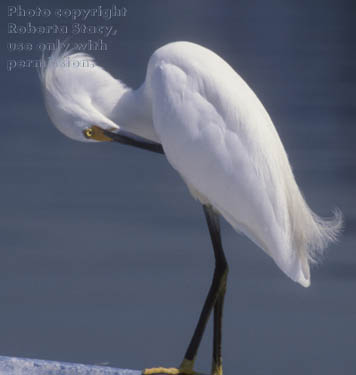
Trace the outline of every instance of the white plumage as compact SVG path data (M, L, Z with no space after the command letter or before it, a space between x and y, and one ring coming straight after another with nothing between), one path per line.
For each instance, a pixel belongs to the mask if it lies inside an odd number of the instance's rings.
M210 50L189 42L175 42L162 47L155 52L149 60L145 82L136 90L129 89L98 66L76 67L81 61L94 62L89 56L68 51L56 51L47 65L42 68L41 76L47 108L50 116L57 128L69 137L82 141L87 141L82 132L93 124L107 130L132 133L152 141L161 143L168 160L185 181L194 197L213 206L237 231L242 232L273 258L282 271L295 281L306 287L310 284L309 263L315 261L329 242L335 240L341 225L341 213L337 211L332 219L324 220L313 213L306 203L295 181L286 153L270 117L254 93L237 73L222 59ZM68 61L70 66L60 67L64 59Z

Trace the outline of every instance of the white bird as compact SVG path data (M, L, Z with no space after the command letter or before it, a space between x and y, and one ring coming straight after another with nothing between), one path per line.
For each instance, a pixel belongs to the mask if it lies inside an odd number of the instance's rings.
M335 240L342 223L341 213L336 211L333 218L326 220L320 218L308 207L296 183L284 148L269 115L255 94L238 74L221 58L207 48L188 42L175 42L164 46L155 51L149 60L144 83L136 91L127 87L96 64L89 55L56 49L47 63L43 61L41 78L46 106L51 120L60 131L69 137L79 141L89 142L113 140L165 154L169 162L185 181L192 195L202 203L212 239L216 263L213 281L198 323L180 368L162 368L146 369L144 373L192 374L195 357L210 313L214 307L214 342L212 374L222 375L221 346L221 320L228 269L220 238L219 215L225 218L236 231L244 234L269 255L283 272L293 280L305 287L310 286L310 264L317 260L328 243Z

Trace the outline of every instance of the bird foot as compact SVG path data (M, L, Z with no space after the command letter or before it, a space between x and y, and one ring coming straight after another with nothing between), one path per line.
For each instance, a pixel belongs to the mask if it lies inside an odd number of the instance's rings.
M197 373L193 371L188 372L182 369L178 368L169 368L161 367L157 367L155 368L150 368L146 369L143 371L143 375L162 375L160 374L169 375L194 375Z
M168 368L162 367L150 368L146 369L143 371L143 375L162 375L160 374L169 375L197 375L197 374L193 369L194 361L190 360L184 359L180 367L178 368Z

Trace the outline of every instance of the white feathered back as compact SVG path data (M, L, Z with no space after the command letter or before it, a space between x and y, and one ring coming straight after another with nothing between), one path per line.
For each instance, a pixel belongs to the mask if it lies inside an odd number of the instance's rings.
M163 144L168 160L184 179L193 195L203 202L212 204L238 232L242 232L269 254L287 275L304 286L310 286L309 263L317 261L328 243L335 240L342 223L341 213L337 210L331 219L323 219L314 214L305 201L297 185L284 148L270 117L257 97L245 82L225 61L208 49L188 42L176 42L160 48L150 59L146 81L147 89L152 97L154 124Z

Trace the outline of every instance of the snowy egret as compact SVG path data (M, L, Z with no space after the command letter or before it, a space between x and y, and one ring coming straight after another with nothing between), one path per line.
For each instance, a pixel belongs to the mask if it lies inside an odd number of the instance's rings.
M115 141L164 154L186 183L191 193L203 206L215 256L215 269L212 283L198 322L182 363L179 368L160 368L146 369L144 373L194 374L193 365L206 324L211 312L214 307L214 327L212 375L222 375L221 343L222 315L228 268L221 241L219 222L220 215L237 231L244 234L269 255L286 275L306 288L310 285L310 263L317 261L328 243L335 240L341 226L341 213L336 211L333 218L326 220L320 218L308 207L296 183L284 148L269 115L255 94L244 81L223 59L204 47L188 42L173 42L156 50L149 60L144 83L136 90L130 89L94 63L93 59L86 54L60 50L54 52L47 64L43 64L41 78L46 106L50 117L57 128L70 138L86 142Z

